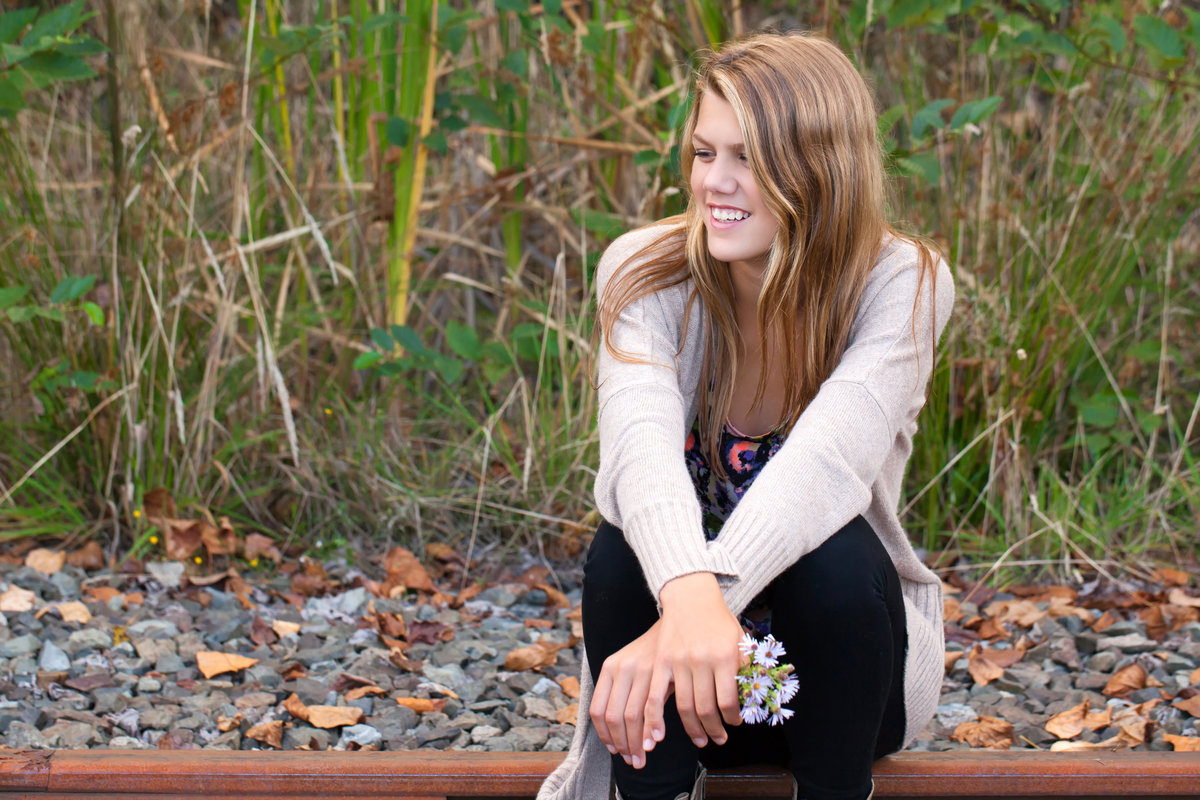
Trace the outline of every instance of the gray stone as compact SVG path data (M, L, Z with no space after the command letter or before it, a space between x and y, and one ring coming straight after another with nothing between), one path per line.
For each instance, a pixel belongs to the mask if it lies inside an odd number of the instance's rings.
M440 667L426 663L421 672L429 679L452 689L457 689L465 682L466 677L462 668L456 664L450 664Z
M49 746L36 726L20 721L13 720L9 725L5 740L8 747L14 749L44 749Z
M123 735L119 735L111 738L108 743L108 749L130 750L151 749L150 745L130 736Z
M220 733L209 743L204 745L202 749L209 750L236 750L240 749L242 738L241 731L234 729L224 733Z
M141 729L168 730L179 713L177 708L165 707L157 707L145 710L139 713L138 724Z
M135 648L139 657L150 663L155 663L161 656L176 653L176 643L170 639L143 638L134 641Z
M1118 658L1118 653L1114 650L1103 650L1091 656L1087 659L1086 665L1089 670L1100 672L1111 672L1116 665Z
M11 659L23 656L29 656L37 652L41 646L41 642L38 637L32 634L28 634L11 638L0 644L0 656Z
M377 748L383 741L382 735L378 729L366 724L357 724L343 727L336 749L347 749L351 744L356 745L360 748Z
M65 650L73 656L86 649L101 650L111 648L113 643L111 633L91 626L71 633L68 638Z
M538 750L545 744L549 737L549 729L545 727L519 726L510 729L505 735L512 740L519 750L523 751L532 750Z
M494 726L485 725L481 725L471 729L471 741L477 744L500 735L504 732L500 729Z
M155 660L154 665L155 671L168 675L176 674L186 668L184 661L178 654L171 652L164 652Z
M84 722L61 720L42 731L43 738L50 747L69 749L83 749L94 743L101 743L103 739L95 727Z
M42 643L41 652L38 663L40 669L48 671L66 671L70 669L71 661L67 654L51 641L47 640Z
M298 725L291 728L285 727L282 742L282 749L288 750L299 749L308 749L318 751L325 751L330 745L331 733L326 730L303 725Z
M156 678L145 676L139 679L135 687L139 693L154 693L159 692L162 688L162 682Z
M1128 654L1147 652L1157 649L1161 646L1153 640L1137 632L1118 636L1104 636L1098 642L1096 647L1104 649L1114 648Z
M935 714L937 723L943 727L952 730L962 723L973 721L978 718L978 713L971 706L960 703L952 703L938 706Z
M527 696L522 698L525 707L524 712L526 716L537 717L548 720L556 720L557 716L557 710L550 701L534 696Z
M144 565L147 573L165 588L170 589L177 588L181 585L184 568L182 563L174 561L168 562L148 562Z

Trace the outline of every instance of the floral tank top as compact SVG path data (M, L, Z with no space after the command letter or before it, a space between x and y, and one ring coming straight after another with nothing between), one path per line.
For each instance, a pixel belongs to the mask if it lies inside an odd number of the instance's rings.
M697 417L685 442L685 460L701 506L705 534L708 541L713 541L741 498L750 487L761 469L778 450L785 438L785 434L777 430L758 436L747 436L727 422L722 432L718 452L725 474L724 480L710 467L708 459L703 451ZM754 599L740 615L739 620L745 630L757 637L765 636L770 627L770 609L764 592Z

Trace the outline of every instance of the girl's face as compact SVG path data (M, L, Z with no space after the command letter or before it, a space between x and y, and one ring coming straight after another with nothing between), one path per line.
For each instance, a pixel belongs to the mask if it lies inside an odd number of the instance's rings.
M732 107L726 100L707 92L701 99L692 142L695 153L690 180L692 193L703 215L709 252L715 259L730 263L733 267L745 266L760 270L765 267L767 255L776 237L778 222L764 203L748 162L740 127Z

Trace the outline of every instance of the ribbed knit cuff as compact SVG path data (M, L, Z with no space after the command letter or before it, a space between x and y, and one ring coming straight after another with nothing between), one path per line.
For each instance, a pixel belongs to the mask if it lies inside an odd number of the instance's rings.
M651 504L622 519L622 530L628 543L637 555L651 593L657 599L664 584L674 578L698 572L713 572L721 583L727 583L729 578L737 578L740 572L726 549L715 543L705 542L699 504L694 499L687 502Z
M753 569L745 570L740 579L722 588L726 603L733 615L739 614L775 577L793 564L796 558L788 540L781 532L770 536L770 532L780 523L778 517L768 517L745 509L743 513L733 515L727 520L714 544L720 546L723 552L733 563L753 565ZM759 535L749 536L743 534L751 529ZM729 543L735 543L739 546L735 549L729 548Z

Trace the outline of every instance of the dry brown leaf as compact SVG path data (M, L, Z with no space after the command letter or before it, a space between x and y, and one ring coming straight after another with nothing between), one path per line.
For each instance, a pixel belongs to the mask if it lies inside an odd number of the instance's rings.
M408 639L410 643L421 643L434 644L451 641L454 637L454 629L444 623L434 620L432 621L416 621L408 626Z
M251 533L246 536L243 548L243 555L249 561L261 556L265 557L276 563L282 562L283 558L281 553L271 538L260 533Z
M1145 608L1139 609L1137 613L1138 618L1144 622L1146 626L1148 636L1157 640L1161 640L1165 636L1168 631L1168 626L1165 619L1162 605L1154 605Z
M226 585L226 589L233 592L244 610L253 610L257 609L257 605L250 599L251 586L235 572L228 579Z
M13 584L0 595L0 612L9 612L18 613L32 610L34 603L35 593Z
M54 551L44 548L37 548L28 553L25 559L25 565L48 576L52 575L62 569L66 560L66 554L61 551Z
M214 525L210 520L205 520L200 523L201 529L201 541L210 556L235 554L238 550L239 542L230 521L227 517L221 517L218 524Z
M297 694L293 692L284 700L282 705L287 712L294 717L306 721L308 718L308 707L300 699Z
M981 686L986 686L990 681L995 680L1003 676L1003 668L991 661L984 655L980 646L976 645L971 651L968 657L968 670L975 683Z
M1085 700L1077 706L1055 715L1048 720L1045 726L1046 730L1060 739L1071 739L1080 734L1085 729L1094 730L1109 726L1111 719L1111 710L1107 706L1103 712L1089 712L1090 702Z
M1200 752L1200 737L1191 737L1165 733L1163 739L1172 745L1175 752Z
M1073 598L1064 597L1055 595L1049 598L1049 605L1047 612L1050 616L1056 619L1067 616L1075 616L1085 623L1091 622L1092 617L1091 613L1086 609L1073 604Z
M406 588L433 593L435 589L429 574L413 553L406 548L397 546L390 549L385 557L384 564L388 579L385 585L402 586Z
M198 651L196 655L197 668L201 671L205 678L210 679L219 674L230 672L236 672L257 664L260 660L235 654L229 654L216 651Z
M1026 646L1022 646L1006 649L984 648L981 652L982 656L997 666L1003 668L1007 668L1020 661L1024 657L1026 650Z
M962 658L967 655L964 651L948 650L944 654L944 672L949 673L960 658Z
M982 715L978 720L965 722L957 726L951 738L966 743L971 747L984 747L994 749L1009 749L1015 741L1013 724L999 718Z
M142 509L148 521L154 524L160 524L160 521L178 516L173 498L165 487L157 487L144 494L142 504Z
M245 733L243 737L256 740L275 748L280 748L284 724L282 720L276 720L262 723L249 728Z
M1047 612L1038 608L1037 604L1029 600L1005 600L993 602L984 608L984 614L1003 623L1012 623L1024 628L1028 628L1046 616Z
M235 713L234 717L230 718L223 715L218 715L217 723L219 732L224 733L239 727L244 718L240 711Z
M166 554L171 560L188 561L202 547L202 522L186 520L164 519L161 525L163 530L164 546Z
M1200 598L1190 596L1182 588L1172 588L1168 593L1168 601L1173 605L1200 608Z
M92 614L83 602L75 601L65 601L49 606L44 609L40 613L50 610L56 610L64 622L74 622L82 624L88 623L92 618Z
M301 628L301 624L277 619L272 621L271 626L272 630L281 638L292 635L298 634Z
M581 689L578 678L568 675L560 678L558 682L564 693L569 699L579 699Z
M579 703L572 703L556 712L556 721L561 724L568 724L575 725L577 721L579 712Z
M564 593L553 587L545 583L535 583L533 588L540 589L546 593L548 598L547 606L553 608L570 608L570 602Z
M1141 665L1135 662L1117 671L1101 691L1106 697L1126 697L1132 692L1139 689L1146 688L1147 673Z
M1055 752L1100 751L1113 751L1125 749L1141 743L1129 736L1123 727L1118 734L1100 742L1077 742L1061 741L1053 743L1050 749Z
M1103 614L1094 621L1091 626L1092 630L1097 633L1101 633L1105 630L1117 622L1115 617L1110 611L1106 610Z
M385 690L376 685L369 685L365 686L360 686L349 690L345 692L344 696L346 700L356 700L368 695L377 696L386 694Z
M485 584L476 582L466 587L458 593L451 605L455 609L459 608L466 602L470 600L482 592L486 588Z
M1189 684L1196 684L1200 683L1200 668L1198 668L1192 672L1189 677Z
M553 620L536 618L529 617L524 620L524 625L528 628L549 629L554 627L555 623Z
M1186 586L1190 581L1190 574L1186 571L1170 568L1161 568L1155 570L1152 574L1153 579L1162 584L1169 586Z
M1179 708L1194 717L1200 717L1200 694L1196 694L1189 698L1184 700L1176 699L1173 705L1177 708Z
M956 623L962 620L964 616L959 600L954 597L945 597L943 603L943 608L944 622L949 623Z
M348 706L311 705L306 707L307 713L307 722L314 727L326 729L361 723L364 718L364 712L360 708Z
M539 641L529 646L515 649L509 652L504 663L504 669L512 671L520 671L543 668L554 665L557 660L557 653L562 646Z
M409 708L418 713L439 712L443 709L447 701L446 698L437 698L433 699L425 698L402 697L395 700L398 704Z
M251 642L259 646L270 645L275 643L279 640L278 636L270 625L260 617L256 615L252 620L249 634Z
M66 562L72 566L87 571L93 571L102 569L107 565L103 550L97 541L89 541L81 547L66 555Z
M122 593L118 590L109 586L86 586L83 590L86 595L91 599L106 604L114 597L123 597Z
M144 601L144 596L142 592L133 591L125 593L124 598L126 607L133 605L142 605Z
M977 632L981 638L985 640L1000 639L1006 639L1010 637L1009 631L1005 628L1003 623L998 620L988 618L982 620L977 626Z

